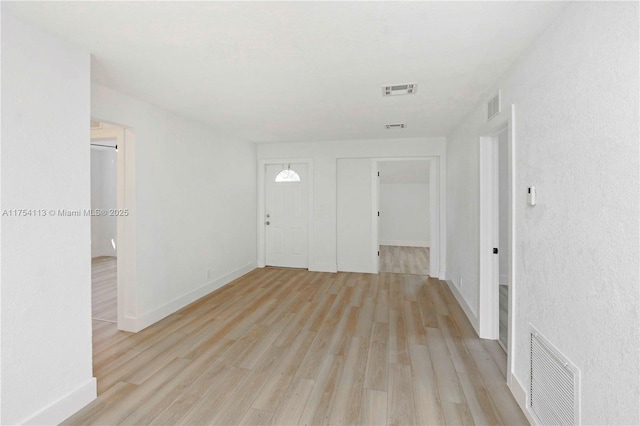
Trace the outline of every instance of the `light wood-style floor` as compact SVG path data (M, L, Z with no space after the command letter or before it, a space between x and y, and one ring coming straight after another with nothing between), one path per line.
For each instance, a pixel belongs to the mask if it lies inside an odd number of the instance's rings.
M279 424L392 424L397 425L528 424L507 388L501 368L506 365L505 354L495 341L479 340L443 282L420 275L387 274L321 273L277 268L258 269L137 334L117 331L114 323L94 321L94 373L98 381L98 399L64 422L69 425L164 424Z
M379 267L381 272L409 274L429 275L429 248L425 247L416 247L390 246L382 245L380 248L380 260Z
M117 319L117 303L116 270L116 257L97 257L92 259L92 319L115 322Z

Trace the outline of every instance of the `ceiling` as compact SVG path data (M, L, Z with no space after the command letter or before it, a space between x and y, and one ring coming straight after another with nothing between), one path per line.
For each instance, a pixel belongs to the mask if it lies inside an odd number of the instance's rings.
M386 161L378 163L378 170L380 173L380 183L391 183L395 184L400 183L429 183L429 160L403 160L401 161Z
M2 2L2 8L9 7L16 16L91 52L93 81L206 123L228 135L255 142L331 140L443 136L485 97L490 87L569 3L561 2L119 2ZM382 85L418 82L417 95L382 97ZM406 123L406 129L385 130L388 123Z

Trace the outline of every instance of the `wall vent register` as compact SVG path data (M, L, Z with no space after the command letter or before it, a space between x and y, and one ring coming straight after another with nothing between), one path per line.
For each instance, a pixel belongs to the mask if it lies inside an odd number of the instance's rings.
M383 96L395 96L400 95L415 94L417 91L417 83L410 83L408 84L400 84L384 86L383 85L382 90Z
M405 123L397 123L393 124L387 124L385 125L386 129L403 129L407 126L406 125Z
M500 92L497 93L497 94L490 99L487 103L487 121L491 120L493 118L498 115L501 111L500 98Z
M579 384L579 370L531 326L530 343L530 389L528 407L542 425L580 425Z

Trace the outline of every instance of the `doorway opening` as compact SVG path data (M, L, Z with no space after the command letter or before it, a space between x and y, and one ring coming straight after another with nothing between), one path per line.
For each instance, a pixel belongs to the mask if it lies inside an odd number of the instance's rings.
M118 144L122 149L124 134L124 129L108 123L92 120L91 125L90 158L91 164L91 248L92 270L92 320L113 323L117 323L117 263L118 249L117 226L118 194Z
M429 172L430 160L421 160L387 161L378 161L378 244L380 248L379 272L425 275L429 275L430 235L431 220L430 219Z
M99 130L111 130L108 124L92 122L91 153L91 247L92 269L92 320L117 323L117 228L116 217L109 214L117 209L117 155L118 137L99 137ZM113 131L119 131L114 127Z
M479 301L479 336L483 338L497 340L506 353L505 375L509 385L511 380L514 333L513 327L515 282L513 261L515 248L514 239L514 169L513 106L494 118L486 125L480 138L480 183L479 188L480 210L479 266L480 270Z
M376 271L427 275L438 278L441 274L440 262L441 248L440 242L441 212L440 164L439 157L406 157L402 158L383 158L373 159L373 216L371 233L373 238L372 254Z
M495 229L497 233L498 249L498 282L499 294L498 311L499 315L498 328L498 341L506 353L508 344L508 316L509 284L508 280L509 252L508 205L508 160L507 162L508 135L507 128L503 128L493 139L497 145L497 158L493 159L497 162L497 200L495 200L497 213Z
M135 198L134 175L134 138L132 129L92 118L90 132L91 190L91 247L92 269L92 318L95 336L95 327L112 327L125 331L137 331L131 312L133 289L133 274L135 262L134 237Z

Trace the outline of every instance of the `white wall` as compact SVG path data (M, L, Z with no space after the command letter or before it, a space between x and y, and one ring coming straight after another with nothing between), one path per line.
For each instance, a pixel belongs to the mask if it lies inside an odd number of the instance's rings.
M445 212L446 193L444 183L446 174L445 159L445 138L416 138L412 139L394 139L339 141L308 143L280 143L258 144L257 149L259 160L297 158L308 158L313 160L314 180L314 195L313 223L311 239L310 270L333 272L337 270L337 196L337 159L350 158L368 158L440 157L441 161L440 174L441 189L440 193L441 217L442 215L440 234L444 235L446 223ZM440 276L444 278L444 269L446 242L443 236L440 245L441 249ZM371 160L369 167L372 173L373 162Z
M125 316L132 329L141 329L253 269L256 264L256 190L255 147L252 143L226 138L207 126L98 85L92 86L91 115L96 119L130 127L135 135L135 195L136 199L135 224L135 299L127 301Z
M639 261L639 203L638 90L638 3L573 2L494 88L502 88L503 106L516 105L515 133L516 167L515 195L516 246L514 295L516 299L514 375L525 392L528 387L528 328L531 323L582 371L582 419L584 424L639 424L640 376ZM477 311L478 273L478 136L486 113L483 104L447 136L448 270L469 306ZM538 193L537 207L526 206L526 187L536 185Z
M90 217L51 216L50 209L90 209L90 161L89 132L90 60L88 52L78 50L14 18L5 10L3 3L1 43L2 89L1 98L2 110L1 209L44 209L46 216L17 217L2 216L1 257L2 292L1 307L2 364L0 377L1 383L2 424L56 424L95 398L96 384L92 374L90 239Z
M372 160L366 159L337 159L337 264L338 270L343 271L373 273L377 273L372 262L371 250L373 245L372 224Z
M91 207L92 211L103 210L117 210L117 161L115 148L91 146ZM91 257L106 256L116 256L117 252L116 223L116 216L107 214L108 215L95 215L91 217ZM105 141L98 140L94 143L106 144ZM116 244L115 249L111 241ZM108 145L115 145L115 142Z
M429 215L429 183L380 183L379 205L381 214L379 221L379 244L384 245L419 247L429 247L430 220Z

